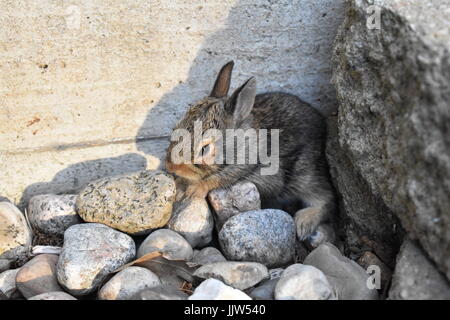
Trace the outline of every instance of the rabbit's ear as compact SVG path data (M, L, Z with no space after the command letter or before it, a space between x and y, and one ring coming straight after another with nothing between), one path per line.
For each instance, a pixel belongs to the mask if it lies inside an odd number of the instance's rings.
M255 100L256 92L256 79L253 77L248 80L239 88L234 92L231 101L231 111L233 115L233 119L235 124L239 123L248 117L252 111Z
M210 94L211 97L220 98L227 96L230 86L232 71L234 65L234 61L230 61L222 67L217 77L212 91Z

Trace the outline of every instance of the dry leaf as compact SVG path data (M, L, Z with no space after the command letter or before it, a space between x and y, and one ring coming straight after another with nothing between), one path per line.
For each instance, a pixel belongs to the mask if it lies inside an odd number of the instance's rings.
M190 283L197 283L198 279L192 275L199 266L199 265L191 262L187 262L183 260L171 260L166 258L163 253L156 251L147 254L123 266L114 272L118 272L130 266L134 265L146 268L153 272L162 278L172 277L175 276L180 278Z

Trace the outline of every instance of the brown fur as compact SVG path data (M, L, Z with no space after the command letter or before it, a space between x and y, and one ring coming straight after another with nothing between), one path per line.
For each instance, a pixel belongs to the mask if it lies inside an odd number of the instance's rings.
M221 70L216 80L211 96L204 99L189 109L185 116L175 128L183 128L192 133L194 121L201 120L203 124L202 131L212 128L223 131L230 128L280 129L279 140L279 171L274 175L261 176L260 172L261 164L242 165L228 164L219 165L189 164L174 165L171 161L170 154L176 142L171 143L168 150L166 166L169 171L187 179L188 185L186 196L205 197L209 190L221 187L227 187L239 181L250 181L255 184L264 200L273 199L285 203L301 201L306 208L298 211L296 215L298 238L304 239L313 232L319 224L332 217L335 206L334 194L330 181L324 151L326 132L325 120L319 112L294 95L278 92L260 94L253 96L255 82L252 78L235 91L231 97L227 96L233 63L228 63ZM252 103L251 113L247 115L245 108L248 103Z

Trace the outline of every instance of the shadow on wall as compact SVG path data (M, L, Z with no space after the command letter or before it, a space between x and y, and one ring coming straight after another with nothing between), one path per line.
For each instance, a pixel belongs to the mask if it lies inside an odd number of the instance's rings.
M23 193L18 206L22 209L26 206L30 198L35 195L52 193L57 194L66 193L64 194L78 193L85 185L94 180L113 175L117 175L129 173L146 169L147 161L143 156L134 153L130 153L116 157L99 159L81 162L72 165L58 172L50 182L41 182L35 183L27 187ZM125 162L127 165L123 166Z
M331 57L331 44L343 12L343 0L324 0L313 2L309 0L239 0L229 11L225 22L221 28L206 37L190 67L187 78L167 93L151 108L136 135L135 141L138 151L152 156L155 152L152 139L166 138L188 107L188 103L194 103L209 93L218 71L223 64L230 60L236 61L231 90L238 87L251 76L255 76L257 80L258 92L271 91L281 91L296 94L327 115L335 110L335 93L330 83L331 71L329 64ZM22 209L33 195L49 193L76 193L90 181L113 175L129 173L146 169L147 165L145 158L138 154L130 153L117 157L98 159L74 164L57 173L51 181L35 183L27 187L22 196L18 205ZM156 135L154 131L155 124L166 125L167 130Z
M181 119L188 106L207 95L211 90L217 73L222 65L231 60L235 60L235 65L230 92L239 86L251 76L256 76L259 93L266 91L281 91L295 94L327 116L336 110L335 93L330 81L331 71L329 64L331 57L331 44L344 9L343 1L329 0L321 0L312 5L310 0L265 1L240 0L231 8L223 28L206 37L190 67L186 81L180 83L169 92L165 94L149 112L136 137L137 149L147 154L151 154L145 137L152 136L153 123L161 121L164 115L173 114L177 120ZM176 123L168 121L167 125L173 128Z

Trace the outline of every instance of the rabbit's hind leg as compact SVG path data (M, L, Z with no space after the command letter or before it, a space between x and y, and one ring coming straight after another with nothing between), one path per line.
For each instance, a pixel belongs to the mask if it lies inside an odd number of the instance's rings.
M295 213L295 220L297 231L297 238L302 241L312 234L321 223L332 219L335 208L335 197L330 183L325 177L309 177L309 179L300 179L295 184L295 189L297 192L297 196L302 200L306 207L300 210ZM305 180L309 182L305 184Z

